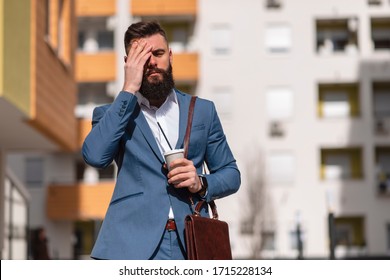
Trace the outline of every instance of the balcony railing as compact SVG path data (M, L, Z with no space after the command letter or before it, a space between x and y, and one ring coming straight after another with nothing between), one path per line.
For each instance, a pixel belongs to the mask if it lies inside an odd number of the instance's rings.
M112 81L116 79L116 56L114 52L101 52L94 54L79 52L76 56L76 78L78 82L93 82Z
M72 221L76 220L93 219L100 220L104 218L114 187L114 181L107 182L100 182L96 184L88 184L80 183L72 185L62 185L54 184L49 186L47 197L47 216L53 220L68 220Z
M91 130L92 126L91 121L90 119L80 119L79 122L79 135L78 139L79 147L81 148L86 137Z
M76 2L75 0L76 8L76 15L79 16L101 16L114 15L116 12L116 7L115 2L117 1L107 0L77 0Z
M173 61L173 67L174 77L176 81L193 82L198 80L198 67L199 69L198 54L196 53L176 53L178 54L174 54Z
M136 16L167 16L184 15L188 15L195 16L197 13L197 0L131 0L131 13Z

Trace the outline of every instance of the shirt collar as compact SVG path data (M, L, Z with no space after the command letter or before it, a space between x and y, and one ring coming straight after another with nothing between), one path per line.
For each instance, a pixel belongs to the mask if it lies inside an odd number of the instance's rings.
M155 107L150 106L149 100L144 97L138 90L135 94L138 100L139 105L141 106L141 105L145 106L150 109L152 109ZM161 107L165 105L164 104L168 103L173 102L177 104L178 102L176 94L174 90L172 90L165 101L161 106Z

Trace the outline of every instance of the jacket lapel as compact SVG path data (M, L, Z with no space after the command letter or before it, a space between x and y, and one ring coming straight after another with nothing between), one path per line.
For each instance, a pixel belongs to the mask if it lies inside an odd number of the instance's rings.
M183 148L184 142L184 138L187 126L188 112L190 102L190 98L182 93L175 90L177 97L177 98L179 105L179 135L178 140L176 145L176 149L178 149Z
M155 138L152 131L151 130L144 115L141 111L141 110L140 106L136 106L139 111L137 118L135 118L135 122L137 126L141 131L143 135L151 149L159 160L163 164L165 161L162 155L158 146Z
M175 91L179 106L179 134L177 143L175 148L178 149L183 148L188 116L188 111L190 102L190 98L186 95L176 90ZM148 144L156 156L161 162L163 164L165 161L161 153L157 143L153 134L149 126L145 117L141 111L140 106L137 107L139 111L138 116L135 120L138 128L140 129Z

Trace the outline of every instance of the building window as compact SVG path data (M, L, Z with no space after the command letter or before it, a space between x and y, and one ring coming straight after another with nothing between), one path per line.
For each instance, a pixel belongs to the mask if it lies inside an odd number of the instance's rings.
M25 162L25 181L27 186L30 187L42 187L44 182L44 161L42 158L38 157L30 157L32 158L27 158Z
M376 182L377 190L378 194L383 195L385 195L390 194L390 147L388 146L382 146L380 147L376 147L375 150L375 155L376 169L376 176L377 180Z
M340 245L348 247L352 246L361 247L365 247L364 223L364 217L336 217L334 221L335 223L335 233L336 245Z
M274 24L266 27L265 34L265 45L267 50L272 53L284 53L290 51L292 45L291 30L290 26L283 24Z
M221 117L228 117L232 114L233 106L233 97L232 90L228 87L217 87L213 89L212 101L213 100L214 101L219 115L221 115Z
M114 98L108 95L107 92L107 88L108 84L106 83L80 83L78 86L78 104L81 105L89 105L87 104L100 105L106 104L112 102Z
M241 222L241 225L240 230L241 234L246 235L253 235L254 233L254 220L252 219L246 219Z
M367 0L369 6L378 6L382 4L382 0Z
M357 84L319 84L319 101L318 112L319 116L324 118L337 117L354 117L359 116L360 112L359 91Z
M114 179L115 180L117 168L116 170L116 165L113 163L103 169L97 169L87 165L85 163L83 160L77 160L76 165L76 177L77 181L82 182L93 183L97 183L98 181L102 181L106 180L110 181Z
M45 4L44 2L45 8L44 6L45 12L45 39L48 40L49 40L50 36L50 0L45 0Z
M294 181L295 163L294 158L292 154L287 152L281 152L279 153L275 153L268 156L267 165L267 178L270 183L290 183Z
M374 132L378 135L388 135L390 132L390 82L373 82L373 105L374 123Z
M78 103L75 109L75 113L77 117L82 118L91 118L93 109L98 105L108 104L113 102L114 99L115 98L108 93L111 92L110 87L112 87L112 83L78 83Z
M374 82L373 85L373 94L374 94L373 98L374 104L373 102L374 109L373 107L375 117L380 118L390 117L390 83L388 82Z
M102 30L97 32L97 39L99 46L99 50L103 51L106 50L112 50L114 47L114 34L112 31L106 30Z
M291 118L293 113L294 101L293 92L289 88L283 87L275 87L273 88L269 88L266 92L266 98L267 114L270 120L285 120Z
M46 14L45 17L45 36L46 40L61 60L68 64L71 62L71 31L70 33L71 25L71 4L70 0L47 0L45 3Z
M371 20L371 37L373 45L374 50L390 50L390 18L374 18L372 19Z
M225 55L230 54L232 42L231 33L230 27L226 25L216 25L212 27L211 32L211 36L212 52L217 55Z
M344 19L316 20L316 48L318 53L325 54L325 53L342 52L355 53L358 47L357 40L357 32L358 22L356 18L352 18L348 19Z
M275 232L273 231L262 231L261 234L261 246L262 250L275 250Z
M102 51L108 51L113 50L114 46L114 31L109 28L110 17L79 17L78 20L79 31L78 32L78 50L80 51L92 53Z
M361 148L330 148L328 149L321 149L321 174L320 176L322 180L345 179L359 179L363 178L362 163L362 152Z
M387 224L387 248L389 254L390 252L390 224Z
M170 47L174 53L178 53L188 51L190 50L190 45L191 29L191 23L189 22L164 22L163 21L162 26L166 32Z
M265 7L268 9L280 9L282 5L282 0L264 0L265 4Z

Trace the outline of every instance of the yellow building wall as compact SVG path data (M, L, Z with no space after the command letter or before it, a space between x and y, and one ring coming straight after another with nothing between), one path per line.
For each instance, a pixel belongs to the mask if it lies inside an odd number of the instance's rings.
M1 86L0 95L12 103L23 112L30 115L30 68L31 64L30 59L30 41L31 35L30 30L31 4L31 0L15 0L11 1L1 0L1 14L2 20L1 33L1 52L0 57L1 67Z

